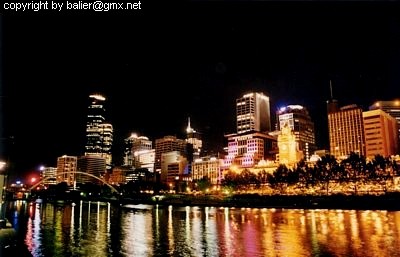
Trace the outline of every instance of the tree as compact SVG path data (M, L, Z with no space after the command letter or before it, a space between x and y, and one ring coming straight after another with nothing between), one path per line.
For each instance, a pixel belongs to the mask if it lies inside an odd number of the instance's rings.
M196 181L198 190L200 190L200 191L204 192L212 186L210 179L206 176L204 176L204 177Z

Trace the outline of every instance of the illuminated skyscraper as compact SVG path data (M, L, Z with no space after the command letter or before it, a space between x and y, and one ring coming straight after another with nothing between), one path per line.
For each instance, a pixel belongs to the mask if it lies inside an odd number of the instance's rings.
M340 158L348 156L352 152L365 156L365 147L364 126L362 113L362 109L355 105L350 105L339 108L339 110L328 113L329 140L330 146L330 153L336 157L336 158L341 157Z
M137 134L133 133L132 132L131 136L125 139L126 150L125 151L125 156L124 165L127 166L131 166L137 168L141 168L140 155L147 153L152 152L152 142L148 137L142 136L138 136ZM154 157L152 163L154 164ZM153 170L154 166L150 169Z
M398 153L398 137L397 124L396 119L382 110L378 109L363 112L364 126L365 136L366 152L366 156L370 158L374 158L378 154L382 156L387 157Z
M63 156L57 158L57 169L56 173L57 179L57 183L65 182L69 185L72 186L76 181L77 161L77 157L75 156L71 156L63 155Z
M194 160L200 158L202 146L202 141L200 135L200 133L195 130L191 127L190 120L190 118L188 118L188 125L186 131L187 135L186 142L192 145L193 147L193 158Z
M370 110L380 109L387 113L396 119L397 123L398 131L398 143L399 143L398 147L400 150L400 100L395 100L391 101L378 101L369 107Z
M186 141L182 139L178 139L174 136L164 136L163 138L157 139L156 138L155 145L155 169L153 169L157 172L161 172L161 157L163 153L166 153L174 151L178 151L181 155L187 157L188 155L188 150L187 143Z
M77 160L77 170L81 172L83 172L89 174L89 175L78 174L77 179L77 183L85 183L90 182L96 184L100 184L102 183L98 180L100 179L104 179L106 171L106 161L104 157L93 155L90 155L86 156L80 156ZM98 179L94 178L93 176L97 177Z
M55 167L41 167L40 172L41 170L41 175L42 185L44 186L53 185L57 184L57 168Z
M315 149L315 136L314 125L308 112L306 108L300 105L289 105L279 109L277 113L278 119L278 129L280 130L287 124L294 134L296 138L296 142L298 145L298 150L302 151L307 161Z
M104 103L106 99L105 97L99 94L94 94L89 96L90 101L90 105L88 107L88 111L86 129L86 137L87 141L85 149L85 156L99 156L105 158L107 167L107 169L111 168L112 158L111 150L112 146L113 138L113 129L112 124L106 122L105 115L105 110Z
M271 131L270 108L269 98L262 93L257 93L253 92L244 95L236 100L236 105L237 133L224 135L228 140L227 154L224 159L223 169L228 169L232 164L241 167L252 167L260 161L271 157L270 154L274 144L276 144L276 139L267 133Z
M237 127L237 133L243 133L251 131L262 132L271 131L270 106L269 97L261 93L257 93L253 92L244 95L236 100Z

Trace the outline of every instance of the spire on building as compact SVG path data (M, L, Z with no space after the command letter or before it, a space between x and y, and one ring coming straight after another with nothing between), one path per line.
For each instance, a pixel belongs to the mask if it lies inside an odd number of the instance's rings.
M333 113L339 111L338 102L337 100L333 99L333 93L332 80L330 80L330 100L327 101L327 110L328 114L331 113Z
M196 132L196 130L195 132L193 128L191 128L190 119L190 117L188 117L188 123L186 131L187 133L188 134Z

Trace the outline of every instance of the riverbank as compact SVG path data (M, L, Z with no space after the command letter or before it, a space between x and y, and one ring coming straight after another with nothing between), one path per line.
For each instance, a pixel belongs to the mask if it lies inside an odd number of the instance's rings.
M11 252L8 250L12 248L16 245L16 232L15 230L10 223L6 220L0 220L0 256L8 256Z
M125 199L121 201L121 205L128 204L136 204L140 203L166 205L193 206L238 207L271 208L285 208L308 209L351 209L374 210L400 210L400 194L368 195L331 195L325 196L303 195L269 195L247 194L239 194L235 195L222 197L223 196L205 195L198 196L186 195L169 195L140 199L141 198L131 199Z
M230 207L279 208L312 209L349 209L372 210L400 210L400 193L387 193L379 195L345 195L341 194L331 195L270 195L248 194L237 194L228 196L218 195L203 195L181 194L171 194L159 195L141 194L127 198L106 198L102 197L92 198L70 199L56 199L46 200L38 199L37 203L46 202L69 202L78 203L78 201L109 202L116 205L123 206L133 204L155 204L169 206L169 205L186 206L203 206Z

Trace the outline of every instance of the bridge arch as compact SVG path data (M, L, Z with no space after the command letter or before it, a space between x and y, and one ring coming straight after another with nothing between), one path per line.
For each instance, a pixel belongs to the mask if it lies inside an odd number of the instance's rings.
M92 174L91 174L84 172L78 171L73 172L79 174L80 174L92 177L100 181L108 186L112 191L118 193L119 195L119 191L114 187L113 186L102 179ZM41 184L41 183L50 179L52 178L50 177L48 177L41 180L29 188L29 192L30 191ZM59 172L61 173L57 173L57 175L59 175L68 174L72 172Z

